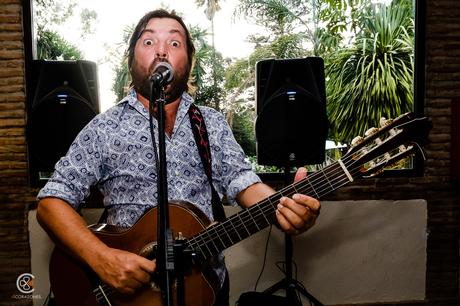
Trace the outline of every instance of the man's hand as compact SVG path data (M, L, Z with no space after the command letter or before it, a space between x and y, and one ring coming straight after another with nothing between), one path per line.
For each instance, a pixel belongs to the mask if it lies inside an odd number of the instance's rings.
M295 235L303 232L313 226L320 212L320 203L317 199L301 194L294 194L292 198L284 197L281 198L276 211L277 220L282 230L290 234L294 234ZM307 170L302 167L296 173L294 181L296 182L307 176Z
M37 216L38 220L43 227L50 235L57 244L90 266L106 284L125 294L132 294L137 289L144 285L149 283L150 277L155 270L157 263L136 254L121 250L108 247L89 230L85 222L82 218L69 204L58 198L49 198L41 199L37 211Z
M112 248L108 248L104 255L103 260L99 260L93 268L100 277L104 283L114 288L121 293L126 294L132 294L141 287L149 284L152 275L156 267L156 262L130 252Z

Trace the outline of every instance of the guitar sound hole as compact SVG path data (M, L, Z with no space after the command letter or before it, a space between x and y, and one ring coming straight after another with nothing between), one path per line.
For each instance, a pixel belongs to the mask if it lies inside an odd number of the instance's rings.
M152 260L156 259L157 245L157 243L155 242L151 242L144 246L139 253L139 255L144 257L150 260Z

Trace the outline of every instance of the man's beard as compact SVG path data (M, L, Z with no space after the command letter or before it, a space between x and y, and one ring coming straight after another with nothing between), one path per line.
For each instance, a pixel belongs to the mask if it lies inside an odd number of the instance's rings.
M147 73L141 70L138 66L136 60L134 60L131 73L133 86L137 93L141 95L147 99L150 99L151 93L151 84L150 77L154 69L159 61L154 61L150 66ZM165 95L166 103L170 103L178 99L187 88L188 77L189 73L188 69L177 69L174 73L174 78L165 91Z

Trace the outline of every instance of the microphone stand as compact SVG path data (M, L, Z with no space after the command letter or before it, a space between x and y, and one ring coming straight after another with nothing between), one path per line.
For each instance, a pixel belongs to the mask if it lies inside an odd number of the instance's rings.
M158 189L157 218L157 254L156 258L157 262L157 269L158 279L161 291L161 295L164 306L173 306L173 300L172 288L174 269L174 246L171 229L169 223L169 212L167 186L166 153L165 144L165 112L164 107L166 103L164 88L158 82L151 82L151 93L149 102L150 124L151 132L153 136L153 110L155 97L157 97L156 102L158 113L158 132L159 136L158 169L158 179L157 183Z

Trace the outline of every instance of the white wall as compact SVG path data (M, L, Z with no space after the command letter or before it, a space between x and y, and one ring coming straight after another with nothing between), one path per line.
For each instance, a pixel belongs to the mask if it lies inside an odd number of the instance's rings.
M298 270L298 279L316 299L326 305L373 302L423 300L425 296L426 250L426 203L423 199L409 201L367 201L323 202L321 214L315 227L306 233L293 238L294 257ZM228 267L231 274L231 294L233 302L242 292L252 290L261 269L268 230L266 230L229 249L226 253ZM284 260L284 235L274 227L270 239L265 270L259 283L258 291L262 291L285 277L274 264Z
M293 238L294 260L297 264L297 278L313 296L326 305L368 302L423 300L425 296L426 251L426 202L422 200L411 200L407 201L342 201L323 202L321 213L316 226L306 233ZM226 250L227 263L231 280L231 306L236 301L241 293L254 290L254 285L262 266L268 230L265 230ZM34 299L34 305L42 305L49 289L48 280L48 258L53 246L43 231L35 222L35 211L31 211L29 217L30 238L32 257L32 273L35 277L35 295L41 295L43 299ZM275 265L275 262L284 260L284 235L273 227L268 248L265 269L258 286L258 291L262 291L282 279L283 275ZM99 210L85 210L85 216L92 222L97 219ZM238 209L226 208L228 213L233 213ZM279 295L285 294L280 290Z

